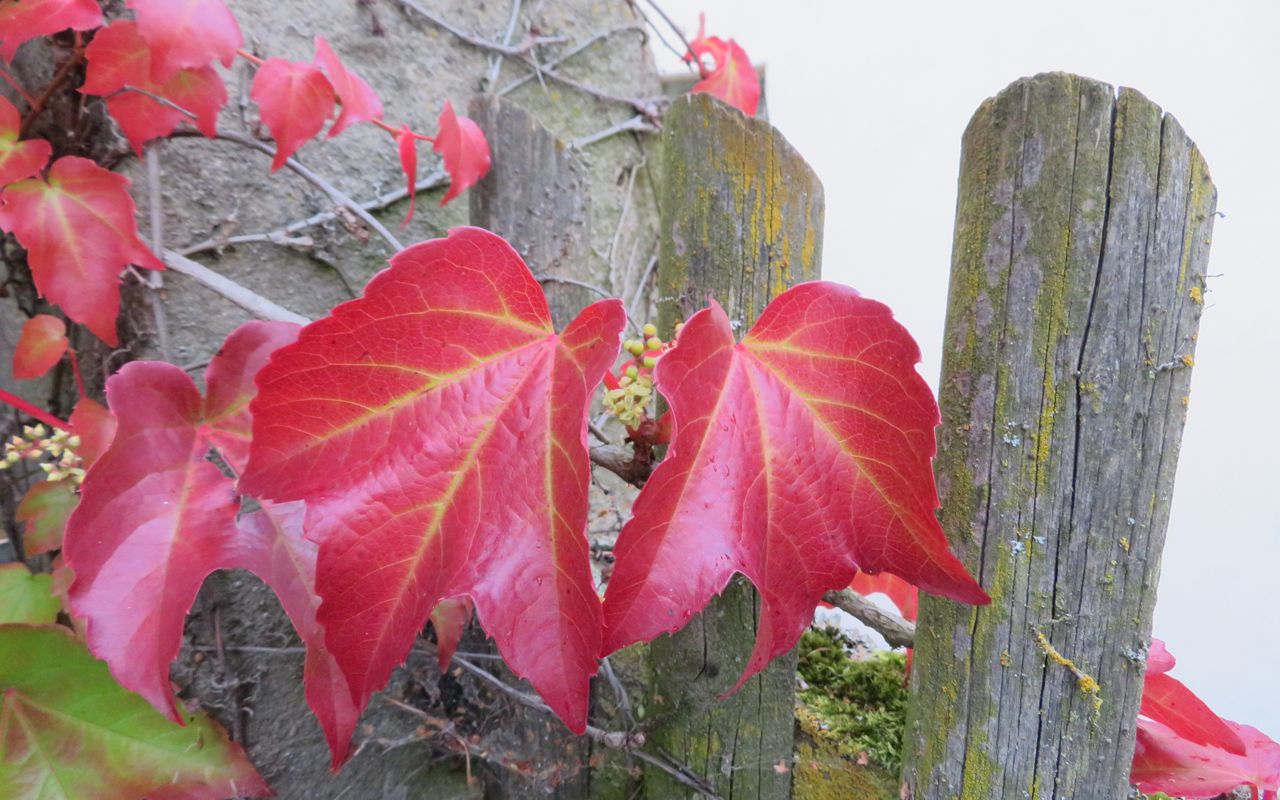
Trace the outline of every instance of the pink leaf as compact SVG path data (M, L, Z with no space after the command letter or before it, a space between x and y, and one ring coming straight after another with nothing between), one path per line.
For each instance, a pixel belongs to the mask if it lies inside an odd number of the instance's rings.
M1163 792L1193 800L1215 797L1247 784L1256 792L1273 793L1280 790L1280 745L1255 728L1228 722L1229 727L1245 744L1246 754L1242 756L1214 747L1194 743L1180 736L1170 728L1152 720L1139 719L1136 746L1130 778L1131 782L1145 793Z
M13 376L20 380L30 380L41 377L60 361L68 348L68 342L65 323L59 318L44 314L40 314L28 320L24 325L14 354L13 365Z
M339 116L328 132L329 139L337 136L350 125L365 121L382 118L383 106L376 92L362 79L347 69L322 36L316 36L315 41L316 50L314 63L322 69L327 76L341 105Z
M407 227L413 216L416 198L417 152L415 136L407 124L402 127L397 137L398 150L402 168L407 180L408 195L410 203L406 217L401 226L403 228Z
M139 31L151 50L153 79L163 84L181 69L203 69L217 59L225 67L230 67L243 43L243 37L235 18L222 0L128 0L127 6L134 10Z
M0 5L0 58L11 63L20 45L32 39L56 33L66 29L84 31L96 28L103 24L102 12L96 0L4 0Z
M440 602L432 612L430 620L436 635L439 668L444 672L456 652L462 637L473 613L473 605L467 597L447 599Z
M45 167L52 153L52 146L46 139L31 139L19 142L21 118L17 108L7 99L0 95L0 188L17 181L37 175Z
M262 119L277 142L277 150L271 169L276 172L305 142L317 135L334 112L336 97L333 86L318 67L304 62L292 62L279 58L270 58L257 70L251 90L251 97L259 105Z
M438 122L438 131L433 146L434 151L442 156L446 172L450 175L451 185L439 204L443 206L459 194L474 185L487 173L491 162L489 146L483 132L473 120L456 115L450 102L446 101Z

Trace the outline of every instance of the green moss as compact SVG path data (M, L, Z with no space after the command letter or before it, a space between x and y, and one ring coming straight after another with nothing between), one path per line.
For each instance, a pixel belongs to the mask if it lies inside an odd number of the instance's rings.
M842 755L856 759L864 754L870 761L895 775L900 771L908 695L905 671L905 657L898 653L880 653L867 660L856 660L849 657L846 649L851 642L835 629L807 630L800 643L798 670L809 688L799 693L799 699L820 722L817 738L833 743Z

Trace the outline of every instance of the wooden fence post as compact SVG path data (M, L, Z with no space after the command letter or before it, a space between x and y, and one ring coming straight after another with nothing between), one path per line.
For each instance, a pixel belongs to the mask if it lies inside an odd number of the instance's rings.
M724 306L740 337L752 325L769 300L798 281L818 278L824 203L822 185L808 165L769 123L749 118L703 93L676 99L664 118L658 304L660 334L669 337L675 323L692 315L714 297ZM731 697L720 699L739 679L755 640L758 598L750 584L739 577L680 633L656 640L651 647L653 691L648 713L653 724L649 744L691 769L723 798L788 798L790 790L790 763L793 753L794 655L780 658ZM647 797L664 799L688 796L688 790L660 771L651 769L644 774Z
M943 525L962 558L994 599L983 610L923 596L917 635L905 759L905 785L913 798L1059 798L1112 800L1125 797L1163 543L1187 403L1216 197L1204 160L1176 120L1137 92L1063 73L1020 80L980 106L964 135L941 389L938 471Z

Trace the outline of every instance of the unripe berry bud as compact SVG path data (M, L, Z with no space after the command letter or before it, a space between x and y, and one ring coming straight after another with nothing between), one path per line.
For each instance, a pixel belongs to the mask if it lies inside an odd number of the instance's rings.
M634 379L638 376L638 368L634 365L629 365L626 370L625 375L627 378Z
M648 369L651 369L655 367L657 363L657 358L653 356L646 356L643 360L643 366Z
M645 343L645 348L649 350L658 350L662 348L664 344L661 339L660 339L655 336L647 339Z

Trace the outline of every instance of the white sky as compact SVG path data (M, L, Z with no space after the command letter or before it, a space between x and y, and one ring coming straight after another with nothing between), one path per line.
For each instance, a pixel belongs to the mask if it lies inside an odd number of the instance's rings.
M1280 692L1274 676L1280 663L1280 519L1270 501L1280 495L1280 428L1275 421L1280 349L1278 248L1280 240L1280 1L1200 0L953 1L861 3L824 0L658 0L691 36L704 9L709 33L738 40L755 61L767 63L769 117L818 171L827 196L823 275L889 304L922 344L925 376L936 385L949 264L961 133L979 103L1019 77L1058 69L1138 89L1177 117L1201 149L1220 193L1209 271L1212 276L1200 338L1154 629L1179 660L1174 673L1222 715L1280 737ZM654 41L660 64L668 70L679 64Z

